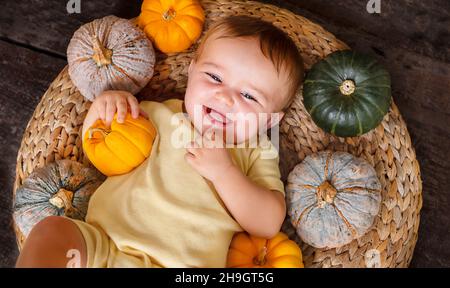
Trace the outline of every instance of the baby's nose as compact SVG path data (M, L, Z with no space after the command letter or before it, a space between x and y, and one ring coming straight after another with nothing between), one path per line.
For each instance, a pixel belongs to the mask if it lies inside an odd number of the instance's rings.
M215 95L216 99L218 99L225 102L226 105L230 107L233 106L234 102L233 97L229 94L231 93L223 92L216 92Z

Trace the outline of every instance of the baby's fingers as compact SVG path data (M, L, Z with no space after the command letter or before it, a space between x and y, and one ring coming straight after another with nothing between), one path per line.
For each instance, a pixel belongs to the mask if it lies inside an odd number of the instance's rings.
M116 103L112 101L107 101L106 108L105 123L107 127L109 127L115 114L116 110Z
M195 160L196 160L194 155L190 153L186 153L184 157L185 157L186 162L192 166L196 165L195 164Z
M94 108L96 111L99 118L104 122L106 121L106 102L104 101L100 102L99 102L95 104L95 107L93 103Z
M144 117L144 118L149 119L149 115L144 111L145 110L139 109L139 114Z
M186 144L186 148L187 152L193 155L194 155L199 152L198 148L201 147L194 141L192 141Z
M117 122L119 123L123 123L125 119L127 112L127 104L126 100L122 98L123 99L118 100L117 103Z
M134 96L130 94L127 98L127 101L130 107L132 119L133 118L137 119L140 113L139 110L139 104L137 100Z

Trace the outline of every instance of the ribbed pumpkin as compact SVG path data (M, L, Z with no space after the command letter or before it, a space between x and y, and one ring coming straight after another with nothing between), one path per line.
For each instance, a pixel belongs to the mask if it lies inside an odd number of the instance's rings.
M227 267L232 268L302 268L304 267L301 250L294 241L288 239L287 235L281 232L271 239L266 239L250 235L246 232L240 232L235 234L230 245L227 260Z
M80 220L84 220L87 210L90 197L105 178L102 174L92 168L83 166L80 162L65 159L67 160L58 160L34 171L26 178L21 186L16 191L15 196L13 216L16 224L25 237L29 234L34 225L46 217L51 216L65 216Z
M187 49L198 39L201 34L205 18L203 10L197 0L144 0L141 9L141 13L138 19L138 24L145 32L159 50L165 53L171 53L180 52Z
M111 15L91 22L80 27L74 34L68 46L67 54L70 78L83 96L92 101L97 96L104 90L124 90L134 94L138 93L148 82L153 76L155 60L154 50L151 42L139 28L134 26L129 20L119 18Z
M389 109L391 101L391 90L389 73L373 58L369 56L347 50L334 52L314 65L308 73L303 85L303 103L315 123L325 131L340 137L347 137L361 135L378 126Z
M372 225L375 217L380 209L381 197L381 185L372 166L364 160L345 152L320 152L315 154L308 156L292 170L288 177L286 189L287 207L291 222L300 238L309 245L319 248L334 248L344 245L365 234Z
M83 149L87 156L94 166L104 174L108 176L112 176L127 173L139 165L149 156L157 133L156 129L150 120L148 120L141 116L135 119L128 112L123 123L117 123L117 114L115 115L110 128L107 128L103 121L97 120L86 132L84 136Z

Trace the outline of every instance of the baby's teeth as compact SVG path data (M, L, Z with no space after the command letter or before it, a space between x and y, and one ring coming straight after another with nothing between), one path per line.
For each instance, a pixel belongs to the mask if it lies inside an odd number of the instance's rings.
M210 113L211 117L218 121L222 122L223 123L225 122L223 117L219 114L214 111L211 111Z

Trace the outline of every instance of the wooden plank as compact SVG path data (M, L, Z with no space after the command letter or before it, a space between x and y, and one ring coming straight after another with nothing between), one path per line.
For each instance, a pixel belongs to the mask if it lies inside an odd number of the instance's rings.
M408 0L379 0L381 9L380 13L369 14L365 8L369 0L347 0L335 1L321 0L305 1L287 0L283 1L279 0L275 1L263 1L273 3L280 7L285 7L290 10L314 20L341 39L341 34L350 30L377 37L380 41L388 43L389 46L401 48L444 61L450 62L450 30L450 2L446 0L414 1Z
M1 229L0 236L0 267L9 267L14 266L18 253L12 226L12 193L14 180L17 154L25 128L37 104L51 82L67 63L63 60L52 57L0 41L0 57L1 61L0 76L0 116L0 144L2 148L0 152L0 225Z
M119 17L128 18L136 17L139 14L142 1L111 0L103 1L89 1L81 0L81 13L68 14L66 7L67 1L56 0L36 1L31 2L27 1L6 0L2 2L2 9L0 9L0 38L7 39L59 55L61 57L66 57L66 52L67 46L74 32L83 24L102 17L112 14Z
M410 124L416 128L410 130L420 165L423 183L423 207L421 213L418 242L417 242L412 262L410 267L450 267L450 247L449 236L450 226L449 222L450 200L449 190L450 180L450 152L449 145L450 141L449 136L443 133L439 129L421 123L411 119ZM445 125L449 125L448 121Z

